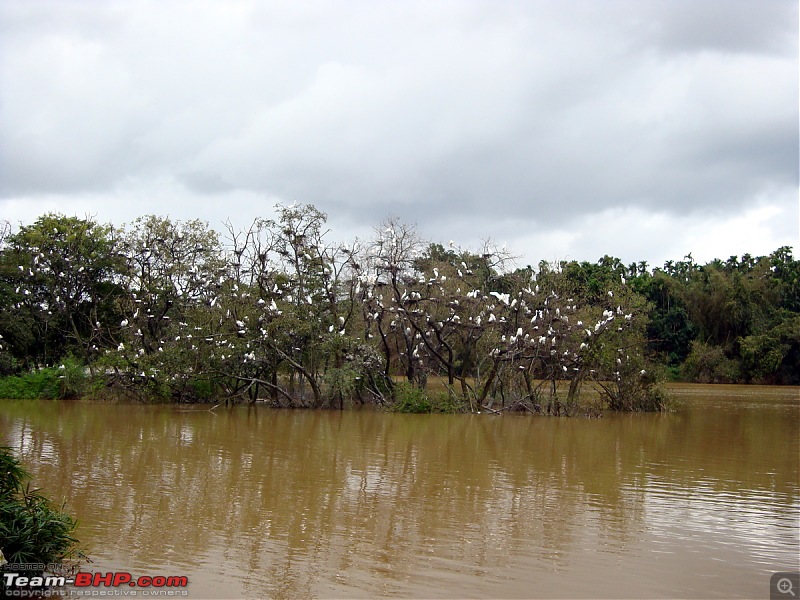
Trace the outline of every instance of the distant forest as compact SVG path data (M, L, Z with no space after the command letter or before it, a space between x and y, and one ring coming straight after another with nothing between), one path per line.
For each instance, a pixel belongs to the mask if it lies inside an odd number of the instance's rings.
M506 252L491 246L466 250L449 243L424 241L412 226L390 219L376 226L372 239L346 244L329 241L325 214L310 205L277 207L276 220L257 219L247 229L215 231L203 222L145 216L120 229L91 219L49 214L16 228L5 222L0 239L0 336L0 395L60 397L112 391L142 399L215 402L222 398L264 399L276 406L340 407L357 403L413 402L435 377L452 408L466 410L517 405L533 412L570 415L586 382L601 390L604 410L656 410L664 407L656 388L663 379L709 383L800 384L800 263L785 246L766 256L734 256L698 265L690 255L657 268L604 256L596 262L563 261L519 268Z

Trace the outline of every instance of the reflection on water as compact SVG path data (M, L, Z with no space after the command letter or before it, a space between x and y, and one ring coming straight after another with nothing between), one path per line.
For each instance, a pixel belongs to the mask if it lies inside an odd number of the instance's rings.
M675 391L686 399L682 411L673 414L608 416L598 420L500 416L397 415L368 412L281 411L242 407L230 410L160 406L115 406L62 402L0 401L0 440L16 448L43 489L80 519L79 535L95 561L93 570L128 570L135 574L188 575L191 597L639 597L764 597L772 571L798 569L800 546L800 391L796 388L682 386Z

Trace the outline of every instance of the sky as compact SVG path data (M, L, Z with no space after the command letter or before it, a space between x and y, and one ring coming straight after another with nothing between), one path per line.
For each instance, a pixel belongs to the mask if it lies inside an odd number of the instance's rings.
M312 204L327 214L330 242L368 239L389 216L416 227L423 239L477 250L488 240L516 254L519 266L557 260L596 261L605 254L656 266L691 254L699 262L748 253L761 256L787 244L800 254L800 99L797 2L788 0L217 0L0 0L0 219L28 224L44 213L55 212L121 225L145 214L203 220L221 233L225 220L244 228L257 217L274 217L274 204Z

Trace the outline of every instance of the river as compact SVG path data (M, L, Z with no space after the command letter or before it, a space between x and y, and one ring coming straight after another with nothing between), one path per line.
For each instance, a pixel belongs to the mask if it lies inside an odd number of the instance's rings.
M93 560L86 570L188 576L189 598L356 598L365 597L488 598L768 598L771 573L800 570L800 388L676 385L670 388L683 404L676 413L607 415L599 419L538 417L521 415L402 415L368 411L282 411L261 407L155 406L0 400L0 442L12 446L43 491L80 520L77 535Z

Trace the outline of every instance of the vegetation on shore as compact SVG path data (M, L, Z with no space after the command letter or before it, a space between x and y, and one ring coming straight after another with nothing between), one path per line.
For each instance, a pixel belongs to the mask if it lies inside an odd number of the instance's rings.
M36 489L32 489L27 481L30 477L8 447L0 446L0 575L14 565L63 565L65 561L76 559L82 556L77 547L77 541L73 536L77 523L72 517L56 507ZM30 577L42 576L44 568L25 570L24 575ZM0 591L6 590L4 580L0 576ZM20 572L16 566L13 571Z
M347 245L328 242L324 214L312 206L278 206L278 220L259 219L242 232L229 225L222 235L201 222L146 216L119 230L87 219L48 214L14 231L7 225L0 248L0 397L63 397L111 393L149 401L218 402L224 399L263 399L276 406L327 407L373 404L414 412L518 409L560 415L589 410L662 410L667 402L657 383L664 377L704 382L800 383L800 264L786 246L765 257L741 256L699 265L690 257L651 270L645 263L627 265L606 255L596 263L569 261L514 269L510 254L489 244L477 251L423 241L412 227L390 219L378 226L372 239ZM427 391L427 378L442 378L441 390ZM594 399L586 403L587 387Z

